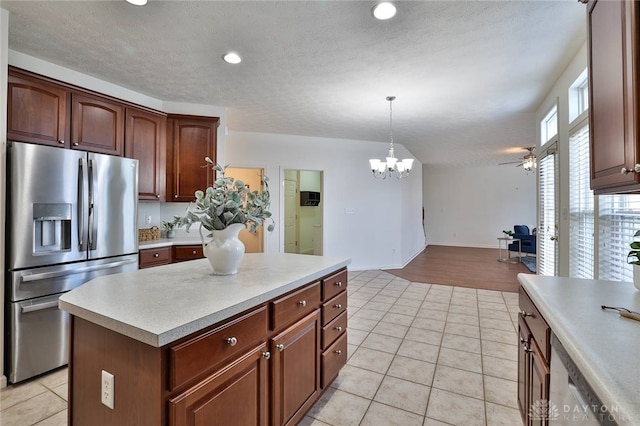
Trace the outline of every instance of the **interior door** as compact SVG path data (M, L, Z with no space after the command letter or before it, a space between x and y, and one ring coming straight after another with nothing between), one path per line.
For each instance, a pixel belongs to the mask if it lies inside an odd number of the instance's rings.
M285 177L284 184L284 241L285 253L298 253L298 222L297 218L298 202L298 184L297 179L292 180L288 177Z

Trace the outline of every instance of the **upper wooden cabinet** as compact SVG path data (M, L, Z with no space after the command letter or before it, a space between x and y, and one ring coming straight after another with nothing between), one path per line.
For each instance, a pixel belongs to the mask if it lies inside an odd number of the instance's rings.
M69 94L67 90L54 84L22 74L15 70L10 70L8 77L8 84L7 139L63 147L69 147L69 124L68 104Z
M639 15L640 7L636 1L617 1L591 0L587 5L588 21L589 89L591 164L591 188L598 193L610 193L632 191L640 191L640 142L638 112L640 99L638 91L638 78L640 78L639 29L640 22Z
M124 152L124 105L102 97L86 94L72 93L72 135L71 148L106 154L122 156Z
M196 190L204 190L213 183L216 174L210 167L206 167L205 157L209 157L215 162L217 131L219 123L219 118L189 116L169 115L167 122L168 133L167 154L167 201L176 201L189 202L194 200Z
M166 164L166 115L147 111L131 107L127 107L125 111L125 157L139 159L139 200L148 200L165 201Z

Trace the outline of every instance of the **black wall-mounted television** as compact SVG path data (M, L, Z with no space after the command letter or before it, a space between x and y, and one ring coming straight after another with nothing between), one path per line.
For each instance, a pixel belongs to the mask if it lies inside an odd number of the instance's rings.
M320 202L320 194L319 192L309 191L300 191L300 205L303 206L318 206Z

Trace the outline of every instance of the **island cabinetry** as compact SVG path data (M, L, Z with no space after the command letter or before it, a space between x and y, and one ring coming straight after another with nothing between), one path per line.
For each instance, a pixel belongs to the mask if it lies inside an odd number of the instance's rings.
M640 95L639 91L640 63L640 6L637 1L620 1L590 0L587 7L588 22L589 102L591 177L591 188L598 193L608 193L632 191L640 191Z
M536 406L549 401L549 385L550 373L549 369L550 357L550 328L522 287L520 287L519 301L520 309L518 324L518 335L520 346L518 354L518 404L525 425L529 426L536 425L548 425L548 420L543 416L530 416L531 412L539 414L546 407Z
M171 247L161 247L159 248L143 249L139 250L139 269L169 264L172 262Z
M205 156L215 161L217 130L219 123L219 117L206 117L169 115L167 122L167 170L167 201L188 202L195 200L195 190L204 190L214 182L215 172L209 167L201 167L206 165Z
M320 363L321 369L321 389L326 389L336 376L341 368L346 364L347 356L347 271L343 270L322 279L322 321L321 344L322 351Z
M10 68L8 76L8 82L7 141L21 141L69 148L69 93L65 88L22 73L18 70Z
M75 149L119 156L124 155L124 105L106 98L96 95L81 93L72 93L72 117L71 148Z
M179 262L191 260L199 259L204 257L202 245L181 245L177 246L173 246L173 262Z
M125 110L125 157L138 159L141 172L138 179L139 195L139 200L146 200L165 201L166 164L166 115L162 113L157 113L128 106Z

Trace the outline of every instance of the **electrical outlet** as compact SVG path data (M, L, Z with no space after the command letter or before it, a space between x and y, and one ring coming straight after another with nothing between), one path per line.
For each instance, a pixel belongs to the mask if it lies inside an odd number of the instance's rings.
M149 225L151 224L151 217L152 216L148 215L146 217L146 224Z
M102 374L101 383L102 383L101 390L101 400L102 404L103 404L111 409L114 409L114 375L106 371L102 370Z

